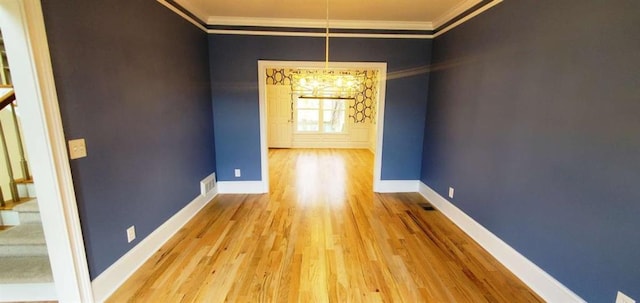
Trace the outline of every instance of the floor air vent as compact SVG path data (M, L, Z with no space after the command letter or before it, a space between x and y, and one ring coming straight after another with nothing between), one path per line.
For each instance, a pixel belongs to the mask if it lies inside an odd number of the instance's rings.
M420 203L419 205L423 210L428 211L434 211L435 209L431 204L427 203Z
M216 184L216 181L215 172L204 179L200 182L201 194L201 195L205 195L215 188Z

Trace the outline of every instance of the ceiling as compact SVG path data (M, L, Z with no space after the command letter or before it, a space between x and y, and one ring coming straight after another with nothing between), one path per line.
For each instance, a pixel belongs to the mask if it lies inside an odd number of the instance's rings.
M484 1L478 0L329 0L331 27L352 28L397 29L416 30L433 30L453 19L469 9ZM307 27L325 27L326 0L175 0L175 2L208 25L259 26Z

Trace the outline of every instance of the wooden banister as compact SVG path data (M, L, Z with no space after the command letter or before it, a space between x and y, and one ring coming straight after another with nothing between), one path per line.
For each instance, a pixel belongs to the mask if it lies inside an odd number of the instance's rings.
M16 100L15 93L12 86L4 85L0 85L0 110L4 109L7 106Z

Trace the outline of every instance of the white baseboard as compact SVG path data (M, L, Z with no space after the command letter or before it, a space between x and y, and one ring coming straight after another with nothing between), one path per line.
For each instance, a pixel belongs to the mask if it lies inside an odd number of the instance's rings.
M293 141L291 148L307 148L312 149L316 148L321 149L365 149L369 148L369 143L365 141L359 142L347 141L343 142L337 141L332 141L328 142L322 141Z
M217 185L218 189L218 193L223 194L256 194L267 193L268 189L264 181L218 181Z
M0 284L0 302L14 302L37 301L57 301L58 299L54 283L31 283L27 284Z
M104 302L119 287L165 243L190 220L195 215L217 195L217 188L213 188L206 196L200 195L160 226L107 269L95 279L92 282L93 295L95 302Z
M436 208L452 221L494 257L512 272L535 292L548 302L586 302L581 298L536 265L507 244L454 205L425 184L420 181L419 188L419 193L426 199Z
M418 192L419 182L418 180L379 180L374 183L374 192L385 193L410 192Z

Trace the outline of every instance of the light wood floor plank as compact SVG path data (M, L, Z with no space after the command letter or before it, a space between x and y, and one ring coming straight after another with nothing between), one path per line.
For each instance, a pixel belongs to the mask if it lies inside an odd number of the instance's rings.
M301 149L275 149L269 151L270 179L270 193L262 195L219 195L140 268L137 272L112 295L108 302L511 302L543 302L534 293L438 211L424 211L419 204L425 202L418 193L376 194L372 191L373 156L368 150Z

